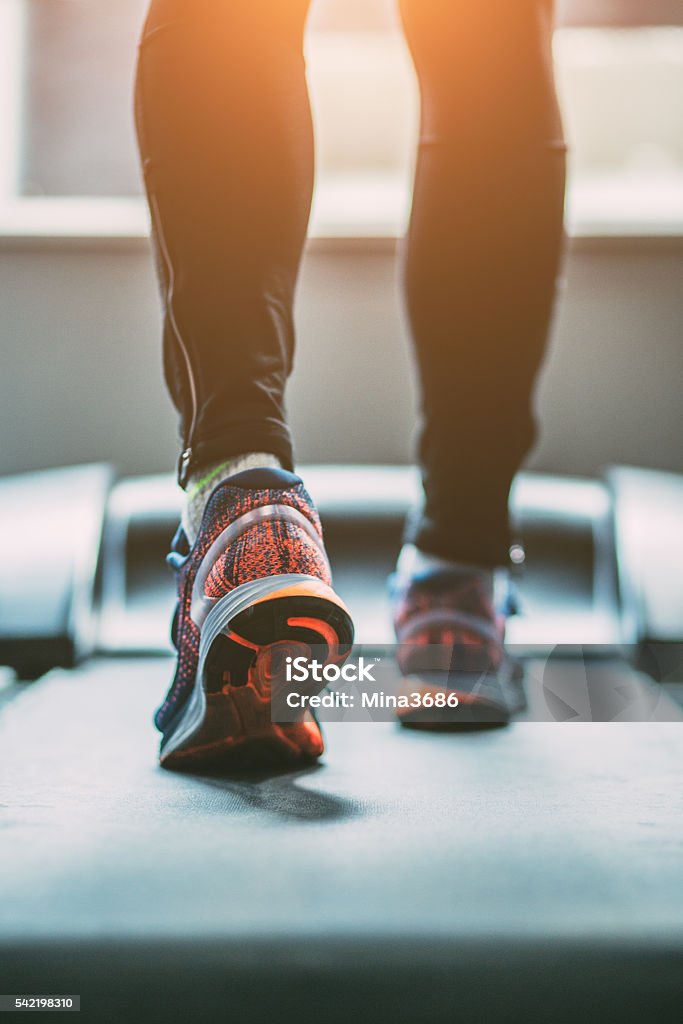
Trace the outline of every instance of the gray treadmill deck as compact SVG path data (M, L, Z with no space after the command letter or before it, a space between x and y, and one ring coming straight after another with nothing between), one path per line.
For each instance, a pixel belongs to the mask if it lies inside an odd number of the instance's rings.
M166 658L98 660L71 672L56 671L7 701L0 716L2 834L0 990L90 991L91 1009L102 991L113 992L110 1012L85 1019L124 1020L185 1019L207 990L260 1020L301 999L301 985L310 982L313 998L328 999L320 1019L451 1020L453 997L473 1020L516 1020L510 1001L528 1001L524 1019L567 1020L604 1000L611 1010L656 1008L662 1021L680 988L679 967L683 944L683 778L680 724L564 724L518 722L508 729L455 736L405 732L390 724L338 724L327 728L328 752L321 767L274 777L234 779L175 775L158 768L151 714L169 679L172 663ZM398 999L389 1016L362 1011L363 999ZM410 988L416 971L422 988Z
M488 935L683 936L683 770L679 724L551 724L520 722L507 729L456 736L407 732L385 723L337 723L327 727L328 752L320 768L263 779L200 778L168 773L156 767L156 738L149 718L169 679L169 659L103 660L69 673L56 671L5 706L0 727L5 866L1 879L4 935L16 937L119 935L201 935L264 936L319 933Z

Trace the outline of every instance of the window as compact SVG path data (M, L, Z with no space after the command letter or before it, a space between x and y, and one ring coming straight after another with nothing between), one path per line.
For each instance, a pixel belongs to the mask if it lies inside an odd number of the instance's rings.
M141 190L132 123L132 83L137 39L147 0L0 0L0 202L7 209L51 209L73 196L120 200L118 210L139 210ZM574 218L614 223L640 220L683 231L683 6L679 0L559 0L556 44L558 79L572 150L571 203ZM399 229L407 209L417 106L409 61L397 26L392 0L315 0L311 15L307 48L317 129L318 181L315 216L319 228L353 231L362 223L370 230Z
M145 13L145 0L22 0L24 31L23 112L19 189L22 195L135 195L140 189L132 126L132 82L138 32Z
M624 226L641 223L654 229L683 231L683 27L659 27L621 29L569 28L556 32L555 49L558 81L570 147L570 210L577 220Z

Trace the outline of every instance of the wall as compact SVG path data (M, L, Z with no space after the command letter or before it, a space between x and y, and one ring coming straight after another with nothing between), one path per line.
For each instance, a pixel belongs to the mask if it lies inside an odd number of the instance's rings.
M146 244L5 242L0 245L0 346L3 354L0 381L0 474L93 460L112 460L124 474L171 469L176 455L175 420L160 377L159 312L151 260ZM681 338L683 247L676 239L572 243L552 345L538 396L544 427L541 442L529 465L559 473L595 474L605 463L622 462L683 471L683 404L680 398L683 363ZM414 422L408 351L401 317L393 255L388 242L313 242L306 259L298 306L300 345L289 399L299 459L320 462L401 462L409 460Z

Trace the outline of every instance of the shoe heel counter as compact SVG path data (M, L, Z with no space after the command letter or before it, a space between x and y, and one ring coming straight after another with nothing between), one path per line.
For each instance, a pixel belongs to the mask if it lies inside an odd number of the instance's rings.
M322 537L322 533L310 526L305 527L285 516L274 528L261 535L245 539L246 545L263 552L265 566L262 575L289 574L301 574L315 577L329 586L332 582L331 568Z
M285 515L251 524L216 560L206 578L203 591L206 598L215 600L233 588L255 579L276 575L299 574L312 576L327 584L331 585L331 570L322 539L311 523L304 524L286 513L291 510L285 510Z

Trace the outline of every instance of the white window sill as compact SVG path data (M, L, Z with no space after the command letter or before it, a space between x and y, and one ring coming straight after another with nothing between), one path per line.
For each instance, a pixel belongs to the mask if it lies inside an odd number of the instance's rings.
M567 208L567 229L571 239L683 239L683 175L672 174L655 177L609 176L574 182L569 192ZM18 199L0 206L0 245L6 246L13 242L50 242L87 241L107 243L146 241L150 232L146 204L142 198L34 197ZM309 233L313 240L394 240L403 234L408 216L410 201L410 182L401 175L376 174L372 175L348 175L325 179L316 190Z

